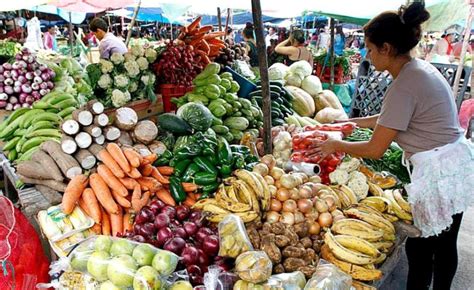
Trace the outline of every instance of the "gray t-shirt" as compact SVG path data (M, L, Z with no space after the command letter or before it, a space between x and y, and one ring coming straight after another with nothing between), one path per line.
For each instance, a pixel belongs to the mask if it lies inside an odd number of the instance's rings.
M456 105L451 88L445 79L437 69L429 63L419 59L414 59L404 65L396 79L392 83L384 97L381 113L377 124L399 131L395 140L409 156L416 153L433 149L454 142L463 134L459 123Z

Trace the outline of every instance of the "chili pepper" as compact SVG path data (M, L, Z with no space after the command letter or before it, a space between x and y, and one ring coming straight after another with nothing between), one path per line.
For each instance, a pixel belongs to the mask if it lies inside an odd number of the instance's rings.
M188 167L192 162L192 160L190 159L186 159L177 162L174 167L174 175L177 176L182 176Z
M232 152L231 148L228 143L225 139L221 137L218 141L219 141L218 148L218 154L217 152L218 158L221 164L231 164L232 162Z
M220 171L222 177L225 178L229 176L232 172L232 166L230 165L225 164L221 166Z
M187 147L184 147L178 150L174 156L177 160L180 160L189 159L195 156L197 156L201 153L201 149L200 145L196 144L192 144Z
M185 182L192 182L194 178L194 175L200 170L199 166L195 163L193 162L188 166L186 170L183 174L182 176L182 180Z
M164 158L165 157L161 157L159 158L155 161L153 165L156 166L164 166L169 164L170 163L170 159Z
M234 167L240 169L244 168L245 164L246 164L245 159L242 154L234 152Z
M216 183L217 177L218 176L211 173L203 172L197 172L194 176L194 183L198 184L199 185L208 185L214 183Z
M219 184L216 182L211 184L203 186L202 190L203 192L203 196L205 195L207 197L211 194L215 193L218 188ZM201 197L202 199L202 196Z
M206 156L207 160L208 158L209 160L213 165L217 166L219 164L219 160L216 154L208 156Z
M194 162L198 165L201 170L208 173L211 173L217 176L218 171L217 170L217 169L212 163L209 159L203 156L199 156L194 158Z
M183 202L186 198L186 193L183 187L182 186L180 179L176 177L170 177L170 192L173 198L176 202Z

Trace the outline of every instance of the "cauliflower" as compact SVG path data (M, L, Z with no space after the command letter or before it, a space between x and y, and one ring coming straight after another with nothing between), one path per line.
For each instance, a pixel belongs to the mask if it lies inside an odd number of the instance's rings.
M120 107L124 105L128 102L130 101L131 97L129 92L128 91L124 92L118 89L114 89L112 92L111 100L114 107Z
M136 59L136 57L130 52L128 52L124 54L124 58L126 62L128 62L135 61Z
M103 89L105 89L109 88L112 82L112 80L109 74L105 74L101 75L98 81L98 85Z
M343 160L343 162L339 165L337 169L340 169L349 172L349 173L354 171L358 169L361 164L360 160L356 158L351 158L348 160Z
M353 190L359 200L364 198L368 196L367 195L369 190L369 185L368 185L366 176L362 173L358 171L354 171L350 173L349 178L348 186Z
M289 69L287 66L281 63L275 63L268 69L269 79L272 80L283 80Z
M144 55L144 51L145 52L143 47L139 45L138 45L131 47L131 52L135 57L139 57Z
M147 48L145 52L145 56L147 59L149 63L153 63L156 59L157 57L157 53L155 49L151 48Z
M102 73L105 74L112 72L112 71L114 67L113 63L107 60L103 59L102 59L99 61Z
M140 69L140 70L144 71L142 70L147 70L148 68L149 63L148 62L146 58L144 57L139 57L136 61Z
M123 88L127 87L129 82L129 78L126 76L122 74L118 75L117 74L114 78L114 85L119 88Z
M140 70L139 65L134 61L126 61L124 64L124 66L127 72L129 77L134 78L138 76L140 72Z
M349 181L349 173L346 171L338 168L329 174L329 179L330 177L331 184L344 185Z
M313 69L309 63L305 60L301 60L301 61L296 62L289 66L289 73L291 73L299 75L302 80L306 77L312 74L313 70Z
M148 86L149 85L153 85L156 79L154 74L146 74L141 77L141 81L145 84L144 85Z
M130 93L135 93L133 92L137 91L138 87L138 83L134 81L130 83L129 90Z
M118 53L113 53L110 58L110 59L113 63L117 65L122 63L124 60L124 56L122 54Z

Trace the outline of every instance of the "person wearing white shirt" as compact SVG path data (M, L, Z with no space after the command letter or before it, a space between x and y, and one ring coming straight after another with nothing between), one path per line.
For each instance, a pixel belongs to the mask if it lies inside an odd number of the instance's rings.
M266 47L270 47L271 45L271 40L278 40L278 35L274 27L269 27L269 31L266 37L265 38Z
M326 31L325 29L321 29L320 32L319 38L318 39L317 48L322 49L326 49L326 51L329 47L329 44L330 36Z

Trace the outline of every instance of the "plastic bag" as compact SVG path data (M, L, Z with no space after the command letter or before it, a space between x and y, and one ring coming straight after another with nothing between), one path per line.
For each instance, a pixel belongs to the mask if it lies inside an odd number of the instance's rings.
M274 275L270 277L265 285L271 289L275 289L278 287L284 290L301 290L305 287L306 283L306 279L304 274L300 271L296 271L291 273L285 273Z
M242 253L249 251L253 251L253 247L248 236L243 222L241 218L236 215L230 214L225 217L218 225L218 230L220 239L219 256L226 257L236 258Z
M336 266L320 258L316 271L306 285L304 290L349 290L353 289L351 285L352 285L352 277L343 272Z
M25 216L17 209L13 205L9 199L0 195L0 263L2 263L3 269L0 273L0 289L23 289L28 290L35 289L36 283L43 283L49 281L48 268L49 270L49 261L45 255L38 235Z
M106 236L96 236L82 243L71 253L70 260L70 265L73 270L88 274L101 283L101 287L113 286L125 288L130 287L137 289L160 289L164 284L162 278L170 275L175 271L179 258L175 254L168 251L157 249L150 245L136 242L121 238L117 238Z
M273 265L270 259L266 253L262 251L250 251L242 254L238 256L235 262L235 273L243 280L253 283L260 283L265 281L271 276L272 270Z

